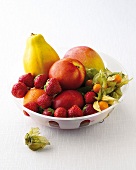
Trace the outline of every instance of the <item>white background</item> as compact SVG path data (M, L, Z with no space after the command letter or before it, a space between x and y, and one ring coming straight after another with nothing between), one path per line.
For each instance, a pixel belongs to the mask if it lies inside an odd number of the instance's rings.
M136 83L135 79L136 53L136 0L51 0L25 0L21 1L13 0L0 0L0 170L44 170L103 170L136 170L136 113L135 109L136 103ZM14 103L12 99L10 86L11 82L16 82L19 75L23 74L22 56L23 56L26 40L32 32L35 33L41 33L49 44L51 44L61 57L70 48L79 45L87 45L94 49L108 54L120 62L125 68L130 78L133 77L133 79L130 83L128 91L124 100L112 114L106 119L104 123L94 125L89 127L76 130L62 130L52 129L39 125L28 117L24 116ZM24 142L24 137L31 127L40 127L42 135L46 135L52 145L41 151L35 152L28 149Z

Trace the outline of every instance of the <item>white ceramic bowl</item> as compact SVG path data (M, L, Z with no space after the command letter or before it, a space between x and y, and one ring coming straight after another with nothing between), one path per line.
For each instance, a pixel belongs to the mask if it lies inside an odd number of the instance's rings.
M109 115L114 109L122 100L123 99L128 88L128 85L126 85L122 87L122 90L123 94L119 101L119 103L111 106L108 108L100 112L98 112L95 114L81 117L73 118L59 118L47 116L34 112L24 107L23 106L22 101L23 103L22 99L20 99L14 98L17 105L21 110L21 111L25 110L30 116L33 120L40 124L50 127L64 129L75 129L91 125L95 124L99 122L103 122L103 120L109 116ZM125 74L127 74L125 70L120 64L120 63L113 58L103 53L99 53L103 60L105 64L105 68L106 67L113 72L114 71L121 71Z

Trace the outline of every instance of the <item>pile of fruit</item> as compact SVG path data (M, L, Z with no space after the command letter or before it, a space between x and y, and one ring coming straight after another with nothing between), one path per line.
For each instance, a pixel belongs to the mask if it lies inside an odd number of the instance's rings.
M65 117L78 117L90 115L106 109L117 102L120 98L122 96L121 87L129 82L128 76L120 72L112 72L105 67L102 59L99 54L89 47L83 46L74 47L68 51L61 60L58 55L54 49L46 42L41 34L32 34L30 38L28 39L23 59L24 69L26 73L20 76L17 83L13 85L11 92L14 97L19 98L23 98L23 105L27 108L42 115L67 118ZM25 110L24 113L25 115L30 116Z

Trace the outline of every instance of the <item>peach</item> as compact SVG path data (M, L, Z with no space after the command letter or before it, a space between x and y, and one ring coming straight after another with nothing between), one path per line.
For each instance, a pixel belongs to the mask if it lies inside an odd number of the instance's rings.
M104 63L102 59L98 53L91 48L86 46L76 46L78 47L74 47L69 50L68 50L64 56L64 58L71 58L79 60L85 67L86 68L94 68L98 70L99 72L99 70L103 70L104 68Z
M76 90L66 90L62 92L54 98L53 103L53 108L56 109L59 107L65 107L63 108L68 109L70 108L74 105L76 105L82 109L82 108L84 105L84 99L81 93Z
M75 59L67 58L59 60L52 65L49 71L49 78L56 78L59 82L63 90L65 89L65 90L75 89L79 88L83 83L85 78L86 73L85 68L81 62Z

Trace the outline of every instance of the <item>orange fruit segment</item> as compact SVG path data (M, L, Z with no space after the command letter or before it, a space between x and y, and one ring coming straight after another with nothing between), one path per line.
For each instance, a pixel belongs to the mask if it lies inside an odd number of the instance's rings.
M23 104L23 105L27 103L32 101L36 102L39 97L46 92L44 91L46 90L42 89L31 88L24 97Z

